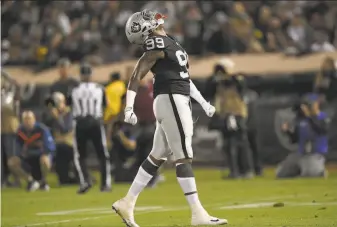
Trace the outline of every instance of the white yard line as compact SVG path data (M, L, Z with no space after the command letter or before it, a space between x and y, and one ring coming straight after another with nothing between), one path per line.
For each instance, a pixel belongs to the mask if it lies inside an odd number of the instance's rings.
M41 212L35 214L38 216L52 216L65 215L78 213L94 211L98 211L107 210L107 208L103 208L102 207L98 208L89 208L81 209L67 210L51 212Z
M26 224L19 226L13 226L16 227L26 227L41 226L57 224L73 222L80 221L92 220L99 219L106 217L111 217L111 214L114 214L112 210L111 209L104 211L100 208L98 208L102 211L100 211L101 214L105 213L110 215L108 215L100 216L84 218L72 219L61 220L55 221L46 222L40 223ZM188 207L178 207L176 208L170 208L164 209L163 207L160 211L160 209L152 210L151 209L146 211L147 210L137 212L137 215L146 214L148 213L161 212L173 211L182 210L188 209ZM93 209L81 209L82 211L85 210L95 210Z
M52 216L69 215L79 213L87 213L85 212L99 214L110 213L111 209L107 207L97 207L95 208L76 209L70 210L65 210L50 212L42 212L36 213L36 215L41 216ZM269 201L273 201L281 199L289 199L302 197L309 196L307 195L301 195L297 196L291 195L286 195L284 196L260 198L259 198L248 200L237 201L237 203L245 203L245 204L249 203ZM140 206L135 208L135 211L139 211L137 213L141 211L152 212L163 210L163 207L159 206ZM207 207L211 207L209 208L227 205L233 205L233 203L218 203L214 204L209 204L204 206ZM186 209L188 208L187 206Z
M88 208L82 209L66 210L51 212L40 212L35 214L38 216L53 216L66 215L80 213L87 213L87 212L92 214L93 213L98 214L110 212L109 213L113 212L111 208L103 207L99 207L101 208ZM138 206L140 207L136 207L135 210L136 212L149 211L154 211L159 210L164 208L161 206Z
M267 207L271 207L276 203L274 202L266 202L262 203L258 203L244 204L229 206L225 206L218 208L222 210L227 209L225 210L239 209L258 208ZM288 207L291 206L318 206L329 205L333 205L331 206L337 205L337 202L318 203L313 203L289 202L284 202L284 205Z
M112 209L102 208L90 208L84 209L68 210L58 211L46 213L38 213L35 215L61 215L72 214L82 212L88 212L92 211L98 214L106 214L108 215L83 218L62 220L40 223L27 224L14 227L25 227L42 226L72 222L81 221L100 219L106 217L111 217L113 213ZM244 204L224 206L224 203L213 204L205 205L207 207L217 209L236 209L257 208L261 207L272 206L277 200L282 199L289 199L294 198L305 197L309 195L301 195L297 196L291 195L286 195L284 196L263 198L254 200L259 202L255 203L252 201L248 201L246 200ZM141 207L137 207L138 212L135 214L136 216L150 213L167 212L171 211L188 210L189 208L188 206L172 207L166 207L166 208L158 206L143 206ZM302 206L331 205L337 205L337 203L299 203L285 202L286 205L295 206ZM114 218L118 216L113 215Z
M25 227L42 226L56 224L67 223L71 222L80 221L93 220L102 218L107 217L109 216L107 215L103 215L105 216L100 216L84 218L72 219L63 220L47 222L39 223L30 224L26 224L19 226L14 226L17 227Z

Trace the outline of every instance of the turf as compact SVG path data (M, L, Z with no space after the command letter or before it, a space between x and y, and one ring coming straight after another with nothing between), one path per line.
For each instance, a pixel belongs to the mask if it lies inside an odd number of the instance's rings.
M266 226L289 227L301 226L306 227L317 226L328 227L337 226L337 170L330 170L329 179L309 179L275 180L271 170L267 171L265 177L251 180L220 180L220 172L216 170L204 169L197 169L196 175L201 201L212 215L227 218L231 227L261 227ZM55 177L51 175L51 181L54 186L50 192L39 192L28 193L21 189L2 189L2 218L1 222L3 227L19 226L78 227L124 227L123 223L110 209L112 202L124 195L128 189L128 185L115 185L112 193L101 193L96 186L87 195L76 195L76 186L57 188ZM148 189L142 193L137 203L138 209L136 213L136 220L141 227L159 226L167 227L180 226L189 226L190 214L184 197L175 179L174 170L165 171L166 181L154 189Z

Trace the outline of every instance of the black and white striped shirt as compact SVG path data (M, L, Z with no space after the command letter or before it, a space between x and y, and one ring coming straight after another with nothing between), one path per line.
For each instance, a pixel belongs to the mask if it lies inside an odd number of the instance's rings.
M72 113L74 118L81 117L86 117L90 116L95 118L99 118L103 117L104 108L106 107L106 98L104 88L100 85L96 83L92 82L81 82L78 86L73 89L69 98L69 101L72 107Z

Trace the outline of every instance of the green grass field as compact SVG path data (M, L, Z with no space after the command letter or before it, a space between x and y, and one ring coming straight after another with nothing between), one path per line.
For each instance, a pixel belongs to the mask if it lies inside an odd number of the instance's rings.
M330 169L329 179L308 179L278 180L274 179L272 170L267 171L265 177L251 180L220 180L220 174L219 170L199 169L195 171L200 197L204 205L212 215L227 218L231 227L261 227L266 226L289 227L301 226L306 227L316 226L327 227L337 226L337 170ZM76 187L52 188L50 192L38 192L28 193L21 189L2 189L2 217L1 222L3 227L21 226L76 227L124 227L119 217L111 211L111 204L126 193L129 185L115 185L112 193L101 193L96 186L87 195L76 195ZM176 181L174 171L170 170L165 172L166 181L154 189L148 189L142 193L137 203L136 220L141 227L159 226L166 227L189 226L190 214L184 197ZM52 186L56 184L55 178L51 177Z

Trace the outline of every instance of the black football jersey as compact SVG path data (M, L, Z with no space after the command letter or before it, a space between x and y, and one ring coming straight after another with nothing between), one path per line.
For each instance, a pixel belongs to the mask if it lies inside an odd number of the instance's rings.
M158 50L162 50L165 54L165 58L157 60L156 64L152 67L151 71L154 75L154 81L153 92L155 97L160 94L175 94L190 95L190 77L188 71L188 56L185 50L181 46L178 42L169 36L151 36L145 41L144 48L145 51Z

